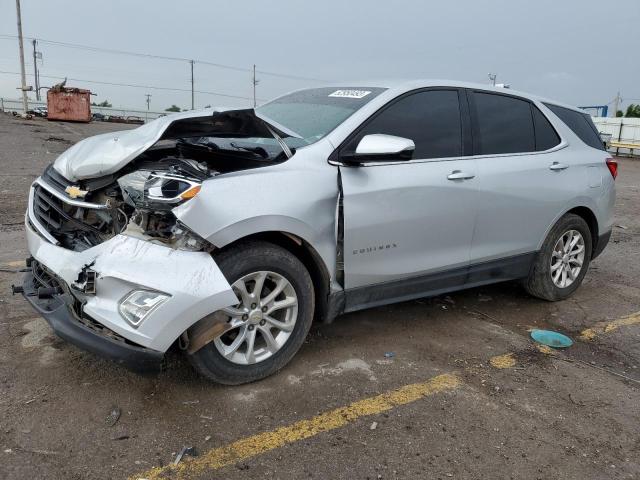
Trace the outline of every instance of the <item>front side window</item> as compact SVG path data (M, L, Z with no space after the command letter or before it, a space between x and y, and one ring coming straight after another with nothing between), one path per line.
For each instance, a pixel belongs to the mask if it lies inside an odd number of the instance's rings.
M462 131L459 99L457 90L429 90L408 95L392 103L369 120L353 139L345 146L344 153L352 155L363 136L371 134L386 134L411 139L416 144L412 159L422 159L456 157L462 155Z
M509 96L486 93L474 92L474 97L477 119L477 129L479 152L476 154L500 154L530 152L536 151L534 127L530 104L528 101Z

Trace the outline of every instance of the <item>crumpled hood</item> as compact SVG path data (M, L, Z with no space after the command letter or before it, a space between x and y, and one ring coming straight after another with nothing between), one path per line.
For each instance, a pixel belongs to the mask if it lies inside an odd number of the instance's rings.
M283 137L298 135L258 113L253 109L236 110L221 108L210 110L191 111L161 117L135 129L107 133L87 138L77 143L60 155L54 162L54 169L68 180L73 181L103 176L117 172L136 157L160 140L215 135L229 136L273 138L272 130Z

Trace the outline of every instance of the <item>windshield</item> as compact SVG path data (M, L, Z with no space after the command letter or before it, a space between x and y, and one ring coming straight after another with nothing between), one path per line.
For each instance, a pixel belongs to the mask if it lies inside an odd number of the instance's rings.
M283 138L289 147L298 147L313 143L325 136L355 112L386 89L373 87L324 87L295 92L278 98L256 109L257 113L291 130L299 135L301 139L290 137Z

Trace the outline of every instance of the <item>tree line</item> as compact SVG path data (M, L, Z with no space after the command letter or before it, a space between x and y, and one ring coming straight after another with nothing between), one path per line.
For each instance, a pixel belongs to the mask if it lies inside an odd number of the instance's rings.
M627 107L626 112L621 111L623 110L618 110L616 113L616 117L617 117L640 118L640 104L631 104Z

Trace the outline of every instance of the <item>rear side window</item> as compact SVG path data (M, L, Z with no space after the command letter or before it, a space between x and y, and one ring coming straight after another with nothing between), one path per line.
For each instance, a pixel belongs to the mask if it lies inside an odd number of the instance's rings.
M427 159L432 158L455 157L462 155L462 131L459 99L457 90L430 90L412 94L402 98L390 105L370 120L346 146L343 152L348 153L353 153L361 139L367 134L387 134L407 138L413 140L416 147L412 159Z
M477 127L479 154L500 154L536 151L534 127L530 104L528 101L508 96L477 92L473 93L477 117Z
M536 151L544 151L552 148L556 146L560 143L560 139L557 133L546 117L542 113L538 108L533 105L531 107L533 112L535 133Z
M587 113L583 113L555 105L545 103L545 105L567 125L583 142L592 147L597 149L604 150L604 146L597 130L590 117Z

